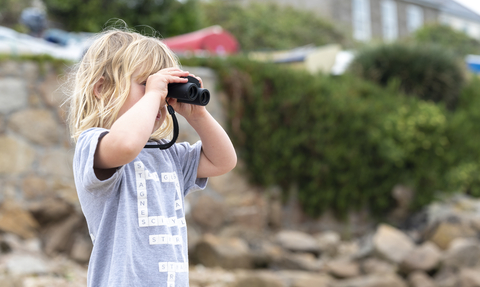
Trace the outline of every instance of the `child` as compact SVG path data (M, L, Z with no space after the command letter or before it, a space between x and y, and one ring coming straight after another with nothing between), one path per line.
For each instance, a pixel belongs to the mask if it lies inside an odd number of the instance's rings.
M191 191L205 188L208 177L222 175L236 166L236 154L228 135L204 107L182 103L168 97L167 84L172 83L186 83L189 72L180 70L174 54L158 39L141 35L137 33L115 29L101 33L88 50L76 69L74 90L70 100L69 126L76 145L73 165L75 182L82 210L86 218L93 245L88 271L88 286L140 286L188 286L187 232L185 223L184 198ZM196 131L202 140L195 144L177 143L168 149L144 148L145 145L164 143L172 130L171 118L166 116L167 101Z

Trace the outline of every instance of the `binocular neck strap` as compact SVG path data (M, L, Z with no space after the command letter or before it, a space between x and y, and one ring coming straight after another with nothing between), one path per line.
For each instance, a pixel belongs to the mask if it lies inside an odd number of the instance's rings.
M175 112L172 106L167 103L167 108L168 112L171 116L173 121L174 130L173 133L173 137L171 141L165 144L157 145L145 145L144 149L145 148L153 148L166 149L170 148L176 141L178 137L179 133L179 127L177 119L175 115Z

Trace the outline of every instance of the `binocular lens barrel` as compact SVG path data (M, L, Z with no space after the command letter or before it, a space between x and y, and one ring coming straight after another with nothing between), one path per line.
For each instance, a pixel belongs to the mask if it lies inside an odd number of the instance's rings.
M176 83L168 84L168 92L167 97L176 98L178 102L188 103L191 104L205 106L207 105L210 99L210 94L208 90L201 87L200 82L194 77L189 76L186 78L190 81L186 83Z
M210 99L210 94L208 90L200 88L198 92L198 102L202 105L204 106L208 104Z

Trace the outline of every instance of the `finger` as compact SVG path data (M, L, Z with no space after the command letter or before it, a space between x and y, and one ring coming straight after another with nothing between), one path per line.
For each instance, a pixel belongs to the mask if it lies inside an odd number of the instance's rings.
M203 88L203 82L201 78L196 76L193 74L188 74L191 76L195 78L200 82L201 88Z
M179 76L175 76L171 75L173 76L169 76L167 79L169 83L187 83L188 81L188 79L184 77Z

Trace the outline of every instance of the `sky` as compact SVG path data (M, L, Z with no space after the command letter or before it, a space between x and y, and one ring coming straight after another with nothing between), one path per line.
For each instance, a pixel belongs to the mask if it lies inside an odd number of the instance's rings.
M457 2L472 10L478 14L480 15L480 0L454 0Z

